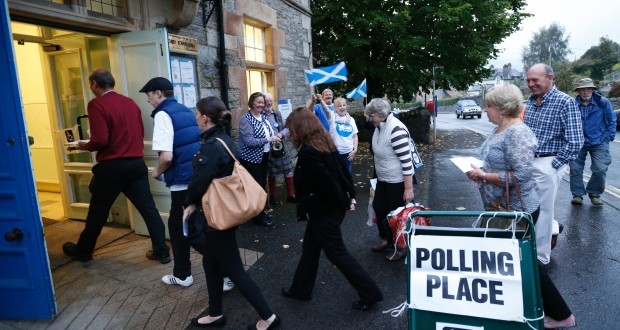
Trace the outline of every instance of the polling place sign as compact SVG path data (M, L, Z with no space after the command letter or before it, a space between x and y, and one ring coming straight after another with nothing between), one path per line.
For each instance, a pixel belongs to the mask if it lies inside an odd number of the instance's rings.
M524 322L524 315L520 256L518 239L509 239L451 236L416 235L411 238L410 253L410 283L409 302L414 309L492 319Z

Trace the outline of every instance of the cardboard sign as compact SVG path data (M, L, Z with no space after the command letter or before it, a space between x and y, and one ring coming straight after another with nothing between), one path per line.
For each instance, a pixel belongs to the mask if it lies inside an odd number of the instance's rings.
M411 238L410 253L410 301L414 309L492 319L524 322L523 299L519 247L518 239L509 239L445 236L418 235Z

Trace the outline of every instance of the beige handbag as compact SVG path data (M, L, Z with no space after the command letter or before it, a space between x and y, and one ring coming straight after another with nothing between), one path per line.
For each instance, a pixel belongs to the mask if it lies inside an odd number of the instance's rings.
M202 199L202 208L208 224L211 227L218 230L226 230L240 225L251 219L261 213L264 209L267 198L267 194L264 189L260 186L252 176L238 161L223 140L215 138L222 143L235 162L233 170L231 175L225 177L213 179Z

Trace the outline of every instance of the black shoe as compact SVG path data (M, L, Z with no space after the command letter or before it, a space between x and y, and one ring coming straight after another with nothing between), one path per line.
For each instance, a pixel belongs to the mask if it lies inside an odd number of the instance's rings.
M200 318L205 316L206 315L202 315L192 319L191 322L194 326L202 328L211 327L224 327L226 323L226 320L224 316L210 323L199 323L198 321Z
M371 309L372 307L377 301L369 302L365 302L361 300L358 301L353 303L352 307L357 310L363 311L367 311Z
M262 214L254 219L253 222L257 225L259 225L267 227L272 227L274 226L274 222L268 218L265 214Z
M64 254L75 259L76 260L83 262L87 262L92 260L92 254L81 254L78 249L77 244L70 242L65 242L62 247L63 251Z
M297 203L297 200L295 196L287 196L287 202L292 203Z
M153 251L154 250L148 250L146 254L146 258L150 260L158 260L160 263L165 264L169 263L172 260L169 254L164 255L166 256L161 257L157 256Z
M290 292L290 289L284 288L281 291L281 295L288 298L303 301L308 301L312 298L310 296L304 297L295 295Z
M281 320L277 315L274 320L272 322L266 329L267 330L274 329L276 328L280 325L281 321ZM250 330L255 330L257 329L256 324L250 324L247 329Z

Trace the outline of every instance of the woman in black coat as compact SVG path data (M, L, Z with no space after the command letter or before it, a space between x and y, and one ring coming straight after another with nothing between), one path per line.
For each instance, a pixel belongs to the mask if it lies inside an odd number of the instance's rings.
M298 108L288 116L287 123L293 143L299 148L297 164L294 173L295 192L298 202L297 216L299 220L307 220L307 225L303 240L302 255L296 270L291 286L282 290L282 296L299 300L310 300L317 274L322 249L325 253L326 257L340 270L359 295L360 299L353 304L353 308L360 310L367 310L383 298L381 291L369 275L350 254L344 244L340 227L347 210L355 210L355 191L351 175L339 162L334 142L313 112L305 108Z
M235 155L236 151L232 138L225 133L224 128L230 123L231 115L221 100L215 97L209 97L199 100L196 106L196 119L201 130L201 149L196 153L193 163L193 174L188 189L183 218L187 219L191 216L197 217L192 221L205 225L205 247L200 251L203 255L203 265L205 273L209 298L209 308L191 321L193 325L199 327L222 327L227 323L222 313L223 274L227 274L232 279L236 286L258 313L261 318L257 323L249 325L247 329L275 329L280 323L280 319L271 310L261 293L259 288L244 270L236 240L235 228L219 231L208 226L204 215L200 207L202 197L211 183L213 179L230 175L233 169L234 161L225 148L216 138L221 138Z

